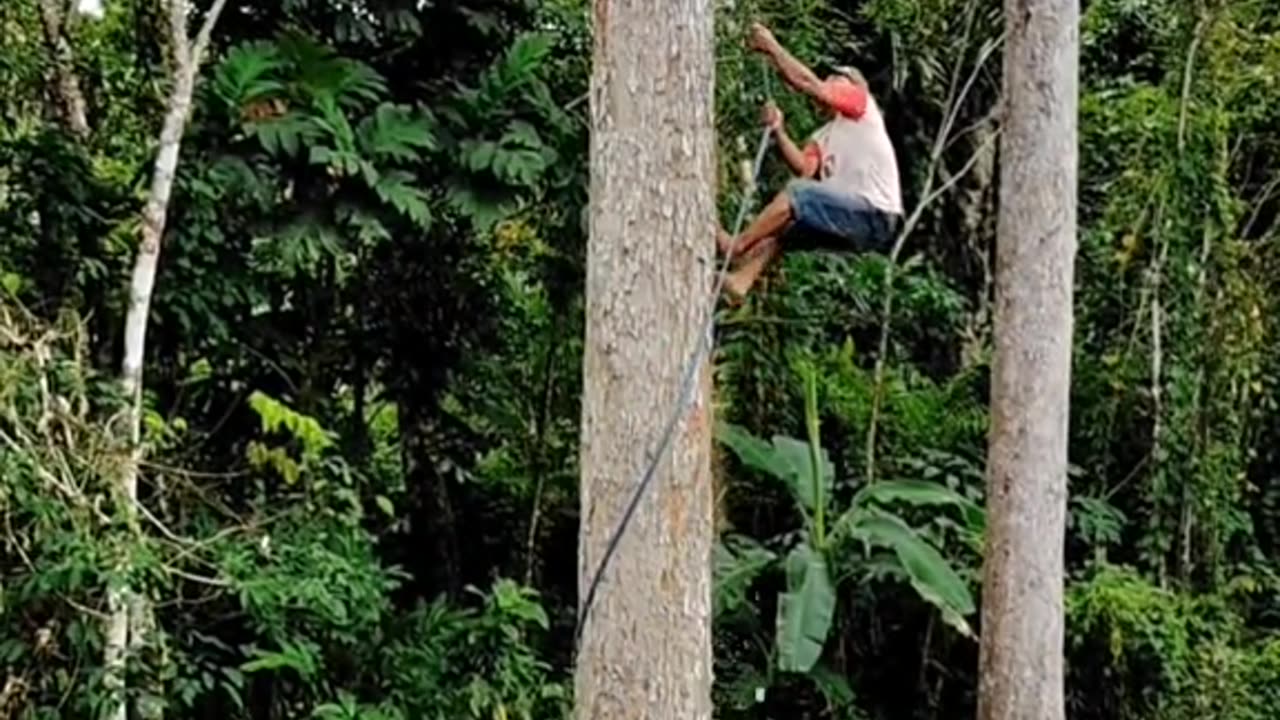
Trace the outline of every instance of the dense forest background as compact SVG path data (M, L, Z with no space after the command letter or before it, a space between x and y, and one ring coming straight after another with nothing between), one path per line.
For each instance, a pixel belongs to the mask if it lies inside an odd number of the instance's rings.
M154 603L156 632L129 656L130 690L161 701L169 718L551 719L569 717L577 573L577 461L583 297L590 8L580 0L230 0L213 34L178 167L151 315L146 370L141 516L118 512L121 343L129 280L173 62L162 3L119 0L50 34L45 1L5 0L0 14L0 718L92 718L103 706L104 600L127 548L129 582ZM758 133L758 105L773 94L797 134L816 128L817 117L742 47L747 22L762 18L802 60L862 67L885 110L902 168L909 219L896 257L790 256L743 308L722 313L714 361L717 415L730 432L717 447L716 707L720 718L970 718L976 690L977 614L1000 98L1001 8L972 0L736 0L718 4L717 100L723 218L730 219ZM1280 714L1280 327L1280 3L1275 0L1087 0L1081 30L1080 204L1068 552L1068 716L1081 719L1270 719ZM833 622L817 663L800 663L775 628L787 554L810 531L784 483L743 458L754 437L806 437L806 393L832 465L832 518L892 506L903 536L890 543L849 543L835 552L830 587L803 588L808 602L831 598ZM84 123L67 111L67 73L79 81ZM769 159L765 186L785 178L781 161ZM946 503L918 481L950 487Z

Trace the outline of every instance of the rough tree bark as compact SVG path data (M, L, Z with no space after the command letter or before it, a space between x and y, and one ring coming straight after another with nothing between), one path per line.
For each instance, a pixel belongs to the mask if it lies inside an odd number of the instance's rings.
M148 196L143 211L141 241L134 261L124 335L124 355L121 372L121 385L130 402L126 428L122 435L128 447L116 490L125 520L135 537L139 531L137 517L139 464L142 458L141 434L143 374L146 333L151 298L181 145L189 115L196 78L214 28L227 0L216 0L206 14L194 41L188 34L188 18L192 12L189 0L167 0L170 34L171 66L170 89ZM113 697L104 715L112 720L127 720L129 706L124 695L126 658L130 651L136 653L149 644L156 628L150 599L135 591L126 580L132 566L128 542L116 569L120 579L109 588L104 655L104 680ZM162 706L153 699L139 702L139 717L149 720L162 717Z
M710 0L595 0L593 70L591 81L590 203L581 459L580 598L584 596L637 479L677 400L687 357L701 341L714 263L715 181L713 115L714 80L713 9ZM711 565L713 502L710 468L709 368L704 364L691 405L605 575L585 625L576 670L577 720L708 720L711 716Z
M978 720L1059 720L1064 717L1063 662L1063 592L1067 443L1073 321L1073 277L1076 243L1078 0L1005 0L1006 42L996 280L995 347L991 396L992 420L987 468L988 516L982 608Z

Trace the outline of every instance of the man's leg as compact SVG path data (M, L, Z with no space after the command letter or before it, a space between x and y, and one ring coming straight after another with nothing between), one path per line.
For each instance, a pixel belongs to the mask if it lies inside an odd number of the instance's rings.
M771 236L762 239L756 243L753 249L740 266L726 276L724 285L727 291L736 298L740 299L744 297L770 263L781 254L781 245L777 236Z
M752 248L765 239L775 237L791 222L793 215L791 202L788 192L785 190L778 193L756 218L739 236L736 241L721 229L718 229L717 241L721 251L731 256L740 255L750 252Z

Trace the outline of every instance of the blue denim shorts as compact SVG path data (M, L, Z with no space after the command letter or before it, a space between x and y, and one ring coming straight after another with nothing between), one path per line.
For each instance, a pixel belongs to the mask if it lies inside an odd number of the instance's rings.
M786 189L791 203L793 222L781 235L780 242L787 249L809 249L845 252L888 252L892 247L898 217L872 205L862 197L837 192L816 181L798 178L790 182Z

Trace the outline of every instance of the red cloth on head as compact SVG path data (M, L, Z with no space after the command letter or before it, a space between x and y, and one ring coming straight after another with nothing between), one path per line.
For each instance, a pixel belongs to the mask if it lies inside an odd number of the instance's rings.
M845 77L826 78L821 84L823 97L827 104L840 114L855 120L860 119L866 111L868 102L868 94L866 88L856 84L851 80Z

